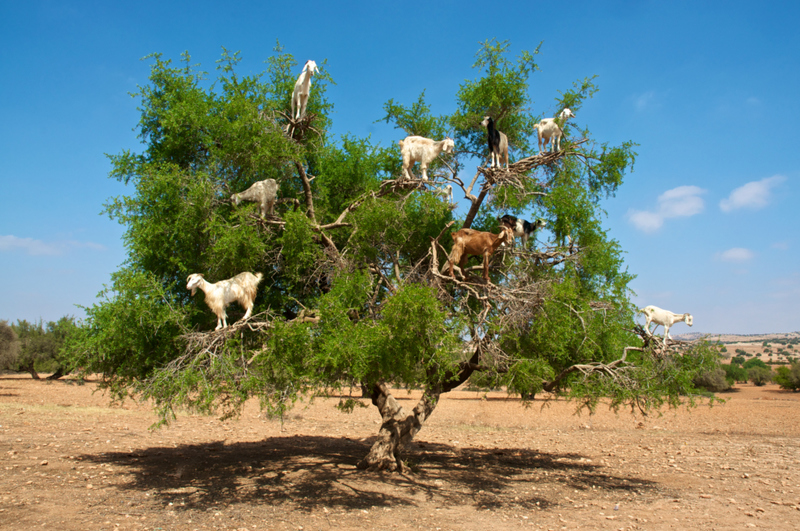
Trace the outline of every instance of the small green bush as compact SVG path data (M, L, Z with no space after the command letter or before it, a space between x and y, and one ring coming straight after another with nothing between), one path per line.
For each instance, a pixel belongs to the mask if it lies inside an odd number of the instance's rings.
M762 386L772 381L774 374L771 369L758 366L748 369L748 375L749 379L754 385L758 386Z
M783 366L778 368L775 376L774 381L779 384L781 388L796 391L800 390L800 363L794 362L789 367Z
M712 371L706 372L694 379L693 383L695 387L703 389L712 392L718 392L727 390L731 388L731 385L726 378L726 371L722 368L718 368Z
M727 379L731 384L735 382L748 382L748 374L747 370L741 367L732 363L729 365L723 365L722 367L725 373Z

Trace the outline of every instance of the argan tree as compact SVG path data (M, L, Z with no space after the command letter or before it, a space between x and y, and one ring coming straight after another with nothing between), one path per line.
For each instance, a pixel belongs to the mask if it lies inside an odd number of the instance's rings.
M154 54L149 84L139 89L141 151L113 155L111 176L132 187L129 195L110 199L105 211L126 227L127 262L113 277L71 345L75 367L104 374L104 384L116 394L153 399L164 422L179 408L236 416L247 399L256 398L267 412L280 416L300 398L338 393L354 397L339 403L346 410L365 397L377 407L383 421L376 441L360 468L401 468L400 450L433 413L441 395L470 380L472 385L504 388L527 399L541 392L570 397L591 408L606 397L613 408L628 404L643 411L693 395L692 378L712 368L718 356L707 347L666 347L655 338L637 334L622 251L603 229L600 201L614 194L634 162L633 142L612 146L593 139L588 129L564 124L566 139L559 153L535 154L535 123L547 112L569 106L579 118L582 104L597 90L592 78L579 81L537 112L529 82L537 70L535 50L511 59L506 42L488 41L480 46L473 69L476 77L454 88L456 111L451 115L435 115L423 97L407 104L389 99L375 117L397 127L399 140L408 135L455 139L455 153L438 157L429 169L430 181L403 180L398 144L377 145L368 138L330 136L332 107L325 90L332 81L325 61L315 79L306 117L296 123L289 115L291 92L300 67L278 46L262 74L244 77L237 73L238 55L224 51L213 85L185 54L181 66ZM495 254L488 283L468 265L460 278L442 272L452 244L451 233L463 227L498 233L498 217L506 213L547 220L548 236L530 248L506 246ZM264 273L253 317L214 333L214 313L184 288L188 274L200 273L213 282L245 271ZM256 204L233 206L230 196L267 177L280 183L275 215L262 219ZM485 168L488 152L481 120L488 113L509 139L513 162L509 170ZM411 411L403 409L392 395L399 388L422 388L422 398ZM456 208L435 192L446 183L452 185L461 204Z

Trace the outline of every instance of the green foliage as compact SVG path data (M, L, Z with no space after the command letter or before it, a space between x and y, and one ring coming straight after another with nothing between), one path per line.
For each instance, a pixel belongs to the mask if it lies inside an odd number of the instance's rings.
M752 368L757 367L765 369L768 369L768 365L760 359L754 357L748 360L742 365L744 369L748 369Z
M16 334L13 328L4 320L0 320L0 370L9 369L17 364L19 352L19 342Z
M736 382L740 382L742 383L748 381L749 377L746 369L732 362L730 365L721 365L725 372L726 378L731 384Z
M238 54L224 50L212 84L185 53L181 67L153 54L149 84L139 88L141 152L113 154L111 176L129 185L129 195L109 199L104 212L124 226L128 258L68 343L72 366L86 372L101 373L117 398L132 393L153 400L165 421L179 408L235 416L249 397L257 397L267 413L279 416L303 397L387 383L440 392L472 373L471 382L530 396L547 387L592 409L606 396L614 408L627 404L642 410L694 400L698 378L716 368L718 353L712 345L699 344L681 355L654 353L631 332L634 314L622 249L603 227L601 200L614 194L635 160L632 141L614 147L592 139L589 129L566 124L568 152L557 163L526 174L522 188L485 182L468 220L457 220L449 204L419 183L393 183L401 168L398 145L376 146L369 139L329 137L332 107L325 90L332 81L325 67L315 78L308 109L310 128L290 137L286 120L298 64L278 44L263 73L244 77L237 74ZM450 134L456 141L456 153L433 163L429 174L457 185L461 168L488 155L481 117L491 114L508 137L517 158L531 155L536 142L535 123L567 106L576 112L597 90L592 77L577 82L556 98L556 107L533 113L531 85L537 50L508 59L509 43L489 39L476 54L476 76L458 87L453 115L436 115L422 95L409 105L389 98L382 119L406 133L438 138ZM551 258L534 259L519 253L496 253L490 287L475 282L457 283L438 275L431 257L435 248L440 270L453 243L449 234L462 225L497 232L497 217L508 212L546 218L555 238L546 244ZM187 275L201 272L210 283L244 272L263 272L251 322L232 331L207 333L217 320L200 293L192 299L185 286ZM232 205L230 196L267 177L279 182L279 200L274 217L262 219L255 204ZM235 322L242 310L231 304L228 322ZM586 142L570 146L580 135Z
M738 355L731 358L730 363L732 365L738 365L740 366L745 363L745 357L741 355Z
M721 367L702 374L696 378L693 383L698 388L704 389L710 392L718 392L725 391L731 388L731 384L727 379L726 371Z
M777 368L775 378L774 376L774 381L779 384L781 388L796 391L800 390L800 362L792 362L789 367L783 366Z
M9 367L19 371L44 372L56 372L65 369L66 362L64 356L63 349L68 337L75 332L76 326L73 316L65 316L57 321L45 323L41 320L37 323L31 323L25 320L18 320L16 324L11 325L18 342L18 354Z
M753 384L757 386L761 386L765 385L773 380L774 374L770 368L766 367L755 366L748 369L748 378Z

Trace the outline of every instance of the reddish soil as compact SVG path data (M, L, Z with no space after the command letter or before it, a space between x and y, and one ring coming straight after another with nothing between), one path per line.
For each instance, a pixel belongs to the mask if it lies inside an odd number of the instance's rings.
M457 530L546 529L797 529L800 525L800 394L767 387L737 386L725 405L663 411L663 415L644 418L602 409L594 415L574 415L574 404L538 399L528 408L500 393L453 392L446 396L404 457L409 470L404 474L359 472L354 466L366 453L378 427L377 411L371 406L345 415L332 407L336 400L317 400L309 407L298 406L284 422L265 419L251 403L240 419L224 423L212 418L186 415L159 431L148 431L155 418L148 406L131 403L111 408L107 396L95 392L95 384L35 381L23 376L1 376L0 385L0 529L116 530L269 529L425 529ZM414 403L405 392L397 392L410 407Z

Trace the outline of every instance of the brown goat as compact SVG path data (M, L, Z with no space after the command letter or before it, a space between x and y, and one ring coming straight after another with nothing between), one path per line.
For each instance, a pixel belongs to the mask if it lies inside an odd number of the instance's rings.
M513 239L513 234L510 228L502 225L500 234L496 234L469 229L462 229L452 234L454 243L450 259L450 276L454 278L454 265L457 261L459 268L463 271L469 256L483 256L483 277L487 282L489 278L488 272L489 260L491 256L503 242L511 242Z

